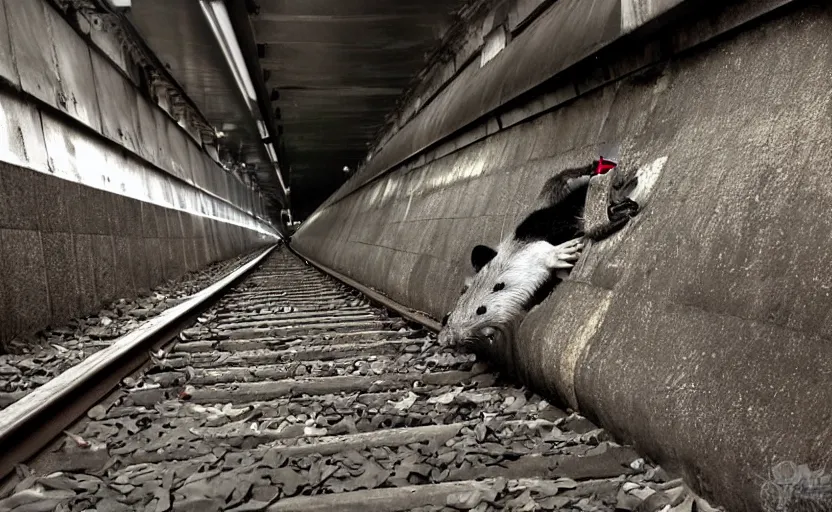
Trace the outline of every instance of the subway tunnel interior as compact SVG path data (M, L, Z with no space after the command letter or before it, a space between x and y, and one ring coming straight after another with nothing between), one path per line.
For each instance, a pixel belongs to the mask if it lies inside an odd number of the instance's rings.
M696 2L689 0L206 0L0 0L0 354L30 354L54 332L94 329L84 342L114 339L196 294L220 275L273 245L440 330L444 316L459 324L465 299L471 325L493 337L477 355L554 403L581 413L725 511L832 509L832 432L830 253L832 189L826 179L832 135L832 9L826 2L802 0ZM637 214L584 245L504 333L488 321L502 307L497 294L531 279L521 227L557 173L587 168L579 218L584 230L616 220L610 201L624 177L637 177ZM496 247L492 267L472 268L478 246ZM492 278L485 275L503 260L521 270ZM127 310L134 309L127 328L111 321ZM782 464L796 469L787 487Z

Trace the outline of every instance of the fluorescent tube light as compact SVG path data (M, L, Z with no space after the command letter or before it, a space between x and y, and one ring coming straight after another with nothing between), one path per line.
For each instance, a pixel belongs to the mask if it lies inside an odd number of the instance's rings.
M266 125L255 112L257 108L257 95L249 74L226 8L222 0L200 0L200 5L204 15L210 26L236 81L238 89L246 101L252 114L256 121L258 131L262 139L268 138L269 134ZM270 143L265 145L269 157L274 167L284 194L288 196L289 190L285 185L279 166L274 146Z
M224 3L220 0L200 0L200 5L207 20L219 44L227 62L231 69L241 93L250 102L250 106L256 104L257 96L252 82L246 67L245 62Z
M259 133L261 137L261 139L265 139L269 136L267 128L265 123L261 120L257 120L256 122Z
M107 0L108 4L115 9L129 9L133 6L131 0Z

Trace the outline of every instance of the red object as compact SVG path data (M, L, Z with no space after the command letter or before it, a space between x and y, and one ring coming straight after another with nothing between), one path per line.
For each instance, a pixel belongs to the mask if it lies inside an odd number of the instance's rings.
M606 159L602 157L599 157L598 163L596 168L593 174L598 175L603 174L613 169L617 166L617 163L611 160Z

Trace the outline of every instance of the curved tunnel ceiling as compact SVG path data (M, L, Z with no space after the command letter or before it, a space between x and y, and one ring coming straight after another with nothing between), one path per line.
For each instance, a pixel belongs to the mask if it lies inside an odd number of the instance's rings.
M261 66L282 136L291 185L293 210L296 219L303 219L346 180L345 167L355 170L383 125L386 115L395 109L397 99L426 63L427 56L436 48L463 0L438 2L433 0L256 0L260 10L251 16Z

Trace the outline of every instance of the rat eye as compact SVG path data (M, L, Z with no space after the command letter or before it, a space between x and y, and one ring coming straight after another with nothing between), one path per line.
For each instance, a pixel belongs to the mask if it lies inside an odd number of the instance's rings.
M487 310L485 306L480 306L476 311L477 316L478 315L482 315L485 314Z
M502 283L498 283L493 287L493 291L496 292L504 289L505 287L505 283L500 282Z
M442 326L446 326L449 320L450 314L451 313L448 313L442 318L441 323Z
M460 295L464 295L468 288L468 286L464 286L461 291L460 294Z

